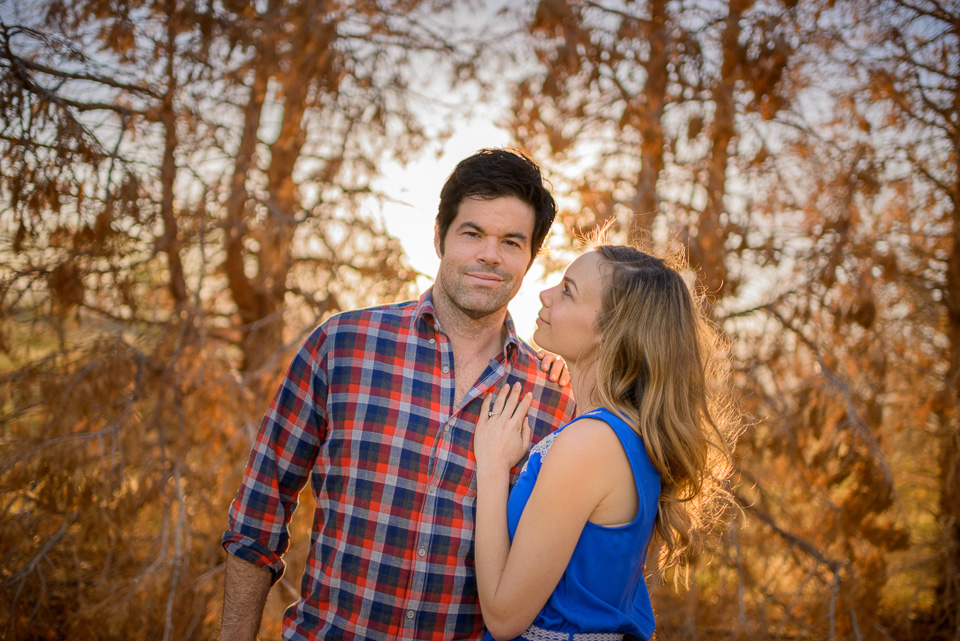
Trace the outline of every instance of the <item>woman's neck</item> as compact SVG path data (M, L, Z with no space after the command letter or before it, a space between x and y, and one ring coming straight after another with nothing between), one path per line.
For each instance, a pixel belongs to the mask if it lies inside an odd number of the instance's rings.
M595 403L596 375L596 361L592 359L590 363L582 364L566 362L570 372L572 392L577 405L577 415L581 415L600 406Z

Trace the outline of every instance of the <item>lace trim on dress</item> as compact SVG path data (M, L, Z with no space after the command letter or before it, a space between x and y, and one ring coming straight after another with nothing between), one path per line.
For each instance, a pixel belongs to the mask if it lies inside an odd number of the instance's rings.
M621 633L570 633L547 630L531 625L520 637L530 641L622 641L624 635Z
M531 449L528 457L521 471L525 471L530 460L535 454L539 454L541 460L545 457L556 437L558 432L554 431L540 441Z

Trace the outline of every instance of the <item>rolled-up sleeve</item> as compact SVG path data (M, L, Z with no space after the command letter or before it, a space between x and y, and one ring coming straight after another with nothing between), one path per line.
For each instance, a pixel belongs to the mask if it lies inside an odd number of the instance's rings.
M325 369L326 336L325 325L320 325L298 351L262 420L238 493L229 510L228 527L222 537L222 545L227 552L258 566L270 570L274 583L282 576L284 568L282 557L289 545L288 524L298 504L299 494L309 478L321 443L326 435L325 403L327 388Z

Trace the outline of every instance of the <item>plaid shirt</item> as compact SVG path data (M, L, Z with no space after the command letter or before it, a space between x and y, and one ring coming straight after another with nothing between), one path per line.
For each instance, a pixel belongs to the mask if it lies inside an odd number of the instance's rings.
M571 396L546 379L531 348L517 338L509 315L503 351L493 358L458 408L454 408L455 381L452 346L435 318L430 290L417 301L342 313L320 325L297 353L264 418L222 540L226 551L271 571L276 582L285 568L281 557L290 544L287 526L308 475L317 500L312 541L298 600L285 611L283 639L480 639L483 628L475 582L473 550L476 485L472 438L484 394L519 380L534 395L530 415L534 443L570 419L574 408Z

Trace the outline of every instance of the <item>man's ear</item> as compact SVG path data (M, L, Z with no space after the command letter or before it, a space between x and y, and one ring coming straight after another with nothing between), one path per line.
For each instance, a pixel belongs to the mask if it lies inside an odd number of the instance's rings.
M435 223L434 229L435 233L434 242L435 250L438 258L442 258L443 253L442 248L442 242L440 236L439 227Z

